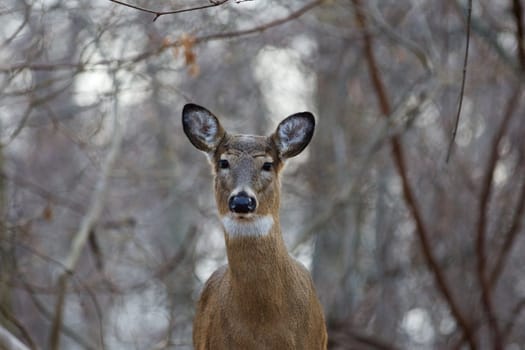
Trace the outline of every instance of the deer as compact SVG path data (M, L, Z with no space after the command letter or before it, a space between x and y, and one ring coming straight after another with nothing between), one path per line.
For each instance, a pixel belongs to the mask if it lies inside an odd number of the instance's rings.
M205 284L197 304L193 325L193 342L195 350L270 349L327 349L327 336L324 315L309 272L303 265L290 256L284 242L279 220L280 198L280 174L286 161L302 152L312 139L315 126L314 116L308 112L295 113L281 121L272 135L262 136L227 133L216 116L203 107L190 103L183 106L182 119L183 129L191 144L206 154L213 170L215 200L223 230L228 264L214 271Z

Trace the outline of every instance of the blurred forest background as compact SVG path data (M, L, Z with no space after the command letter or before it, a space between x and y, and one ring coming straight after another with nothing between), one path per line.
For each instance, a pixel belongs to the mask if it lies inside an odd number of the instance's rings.
M310 268L326 314L331 349L525 349L525 230L523 226L525 202L525 82L524 0L473 0L469 56L461 118L450 160L445 162L458 107L466 42L467 0L304 1L220 0L133 0L134 8L108 0L5 0L0 2L0 214L0 349L191 349L191 324L195 303L204 282L215 268L225 262L224 244L212 194L210 169L204 156L195 150L183 134L180 119L184 103L198 102L218 115L229 131L270 134L279 120L295 112L310 110L317 116L316 135L306 154L289 162L283 178L282 226L290 252Z

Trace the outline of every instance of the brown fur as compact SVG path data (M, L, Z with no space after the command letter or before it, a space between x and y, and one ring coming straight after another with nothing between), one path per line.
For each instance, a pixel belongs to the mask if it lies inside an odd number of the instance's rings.
M193 338L195 350L231 349L326 349L327 338L322 310L316 296L313 284L307 270L288 255L277 228L268 237L256 238L250 237L226 241L229 265L216 271L207 282L199 301L194 322Z

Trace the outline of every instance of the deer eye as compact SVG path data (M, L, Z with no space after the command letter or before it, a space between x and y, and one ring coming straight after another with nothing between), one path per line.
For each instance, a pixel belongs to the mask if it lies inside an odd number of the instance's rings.
M218 161L218 165L220 169L228 169L230 165L229 164L228 160L224 159L222 159Z
M265 162L262 167L262 170L265 171L271 171L273 167L273 163L271 162Z

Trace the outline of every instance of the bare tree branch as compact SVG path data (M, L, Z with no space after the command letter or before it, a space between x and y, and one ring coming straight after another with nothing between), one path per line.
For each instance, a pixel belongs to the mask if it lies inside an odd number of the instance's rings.
M484 173L485 178L483 182L478 205L478 219L476 240L477 262L477 275L481 290L481 296L485 314L492 330L494 349L502 349L501 336L492 303L490 293L491 289L486 274L487 255L485 250L486 236L487 208L489 204L495 167L499 158L499 148L501 140L506 131L511 118L521 95L521 90L518 86L509 100L505 109L503 119L497 131L492 144L486 169Z
M27 291L30 298L33 304L43 317L48 320L53 321L53 315L46 307L43 302L40 301L36 295L37 291L32 288L29 284L24 281L24 287ZM97 350L97 348L89 343L89 341L78 334L70 327L66 324L63 324L61 328L61 332L84 348L90 350Z
M23 338L28 344L30 348L30 349L35 350L39 349L36 344L29 331L22 323L7 310L2 306L4 305L0 305L0 314L2 315L14 325L18 330ZM2 348L2 342L0 339L0 348ZM1 324L0 327L1 329Z
M489 285L493 290L500 277L514 244L515 240L519 233L522 225L523 217L525 210L525 181L523 181L521 186L521 190L519 194L515 212L512 219L510 227L504 235L504 241L493 268L489 278ZM522 174L522 178L525 180L525 175Z
M243 36L263 32L271 28L279 26L288 22L296 19L300 17L312 9L324 3L327 0L316 0L308 3L302 7L297 10L292 12L286 16L282 18L248 29L236 31L221 33L213 34L205 36L195 38L195 43L199 43L211 41L231 38Z
M12 334L0 325L0 349L5 350L31 350L19 340Z
M504 327L502 333L503 333L502 337L505 338L509 337L516 323L516 321L521 315L525 309L525 299L521 299L515 306L512 311L512 313L509 318Z
M160 16L174 14L199 10L206 9L212 7L216 7L225 4L230 0L224 0L210 1L210 4L201 6L176 10L166 11L157 11L149 9L135 5L130 4L117 0L108 0L114 3L128 7L137 10L155 15L153 21L156 21Z
M522 70L525 70L525 33L523 19L523 7L521 4L520 0L512 0L513 8L513 14L515 19L516 25L516 32L517 52L519 63Z
M112 142L110 148L102 166L100 175L95 190L91 199L89 210L81 222L80 228L74 238L67 258L65 262L65 271L60 275L58 284L59 290L55 310L55 316L52 327L50 339L50 348L55 350L59 348L60 334L62 323L63 310L69 277L74 271L92 229L101 214L104 204L109 176L114 163L118 155L122 139L123 133L118 116L118 98L115 94L112 112L113 126ZM115 93L119 92L117 88Z
M39 71L70 70L84 71L97 68L96 67L112 65L118 68L127 68L150 57L160 54L168 49L184 46L188 39L184 38L170 42L166 42L154 49L146 51L127 57L119 59L104 59L89 63L85 62L72 63L68 62L42 63L28 63L26 62L18 63L8 66L0 66L0 72L7 73L24 69ZM265 23L251 28L235 31L211 34L202 36L192 37L191 40L194 45L212 41L235 38L263 32L267 30L284 24L300 17L310 10L324 3L327 0L315 0L294 11L282 18Z
M404 152L399 137L393 136L391 139L391 146L392 156L398 173L401 179L404 198L407 206L411 214L416 226L416 232L420 242L423 255L441 293L448 305L454 318L460 327L468 342L471 349L475 349L476 345L471 328L454 298L450 287L442 270L433 254L428 231L423 221L422 215L418 206L408 178ZM379 104L382 114L386 117L391 114L391 107L384 84L380 76L372 46L372 38L367 28L367 23L362 3L360 0L352 0L355 10L356 19L360 28L363 32L363 37L365 54L370 76Z
M308 241L315 233L332 219L335 211L347 206L356 195L356 190L355 186L359 183L369 168L370 164L373 160L376 153L393 137L400 137L421 114L424 106L428 104L436 94L436 87L429 79L419 84L412 86L402 99L400 103L393 109L388 117L379 121L380 125L374 130L374 134L369 136L370 140L363 153L366 155L364 162L350 178L354 180L346 187L342 189L334 199L330 203L327 208L315 216L301 232L299 236L294 242L292 252L302 244Z
M376 336L363 333L353 329L341 329L333 330L334 327L329 327L333 331L329 335L329 349L332 346L341 350L350 350L365 347L366 349L389 350L397 350L398 348L387 341Z
M370 2L369 11L368 16L380 30L384 34L393 41L397 43L409 51L417 58L428 73L428 74L433 75L435 71L434 65L429 55L417 44L406 37L401 35L386 22L378 8L376 3Z
M90 63L84 62L73 63L67 62L57 62L52 64L46 63L17 63L10 66L0 66L0 72L8 73L22 69L28 69L38 71L66 70L75 69L79 71L94 69L98 66L114 65L118 68L126 68L131 66L152 56L159 55L167 49L182 47L187 41L187 39L180 39L174 41L165 43L152 50L145 51L125 58L117 59L104 59ZM265 23L251 28L235 31L198 36L190 39L194 45L211 41L236 38L263 32L267 30L284 24L300 17L310 10L324 3L327 0L315 0L294 11L282 18Z
M4 178L13 184L21 187L26 189L32 193L42 198L47 201L59 206L66 208L72 212L80 214L85 212L85 209L83 205L70 199L71 198L63 197L37 184L22 177L22 176L4 172L5 171L0 170L0 177Z

